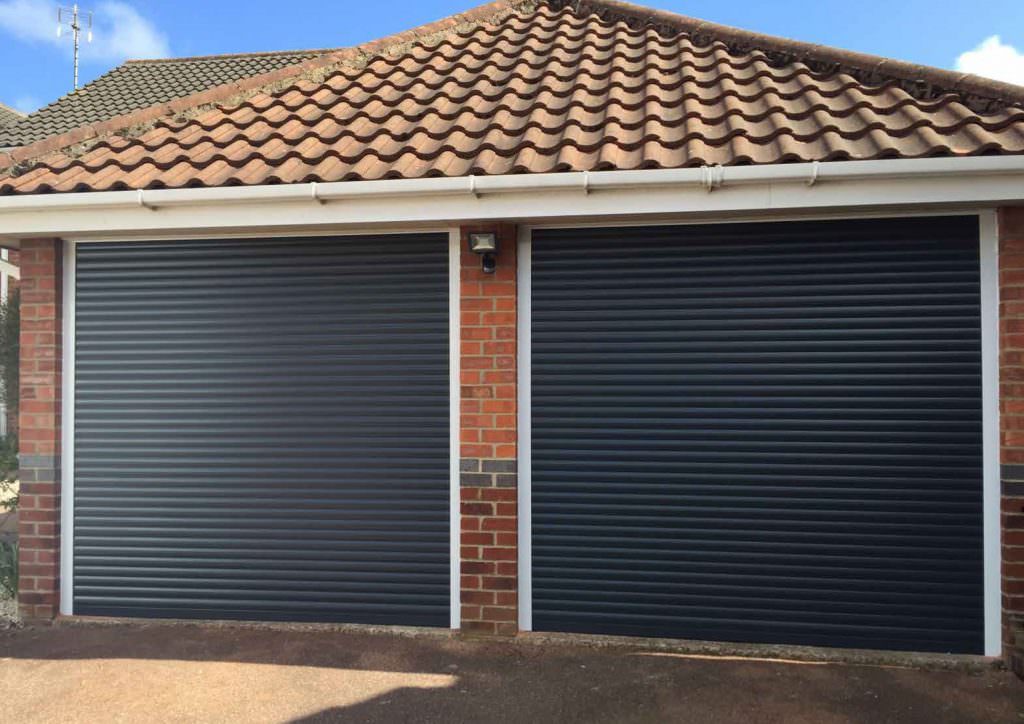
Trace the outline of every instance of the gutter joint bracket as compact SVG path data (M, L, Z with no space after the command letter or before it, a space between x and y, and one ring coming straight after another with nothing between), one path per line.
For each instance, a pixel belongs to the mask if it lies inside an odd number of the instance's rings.
M147 202L144 197L144 189L139 189L137 193L138 205L142 208L152 211L156 211L157 207Z
M724 181L724 167L716 164L709 166L707 165L701 166L701 170L702 184L706 191L709 193L722 186Z
M806 184L809 187L813 187L817 182L819 177L820 169L820 162L816 160L811 162L811 172Z

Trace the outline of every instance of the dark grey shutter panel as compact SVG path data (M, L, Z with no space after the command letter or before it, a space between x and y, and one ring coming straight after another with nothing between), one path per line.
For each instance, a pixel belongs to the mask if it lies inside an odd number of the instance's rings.
M532 280L533 619L535 629L745 641L982 653L983 644L982 477L979 263L977 219L972 217L537 231L534 235Z
M75 407L74 607L77 614L301 620L447 626L449 622L449 452L448 243L444 234L375 237L80 244L77 255Z

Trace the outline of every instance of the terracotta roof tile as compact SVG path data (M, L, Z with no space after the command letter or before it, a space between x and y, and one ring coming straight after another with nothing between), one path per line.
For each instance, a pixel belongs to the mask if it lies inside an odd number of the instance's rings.
M85 147L45 155L0 175L0 193L15 193L308 182L567 171L652 168L961 155L1024 153L1024 89L865 56L785 42L606 0L568 4L561 0L503 1L484 8L435 27L448 31L393 49L358 66L337 64L185 117L160 119L133 135L108 135L86 142Z

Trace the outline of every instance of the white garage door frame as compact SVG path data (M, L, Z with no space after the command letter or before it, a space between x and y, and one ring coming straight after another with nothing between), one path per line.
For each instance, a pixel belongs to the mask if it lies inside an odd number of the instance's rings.
M534 229L662 225L703 225L756 221L775 222L877 218L897 218L977 215L979 222L982 346L982 391L984 614L984 652L986 656L998 657L1002 654L1001 587L998 368L998 242L996 212L990 209L969 211L897 213L893 212L737 217L713 220L645 221L639 220L574 224L550 224L520 227L518 235L518 476L518 517L519 629L532 632L532 497L531 482L532 470L531 319L532 233Z
M430 228L323 230L267 234L188 234L166 235L157 234L119 238L76 238L64 240L62 258L62 316L61 466L60 614L67 616L74 615L73 547L74 543L75 333L76 248L80 244L117 241L153 241L176 239L273 238L328 236L341 238L362 236L368 233L393 235L448 232L449 346L449 456L449 487L450 628L460 628L459 501L460 317L460 231L458 227L442 229Z
M1001 655L1001 609L999 499L998 328L998 268L996 213L993 209L971 210L900 213L892 211L794 214L765 216L741 214L727 219L620 220L585 224L567 223L520 227L518 265L519 506L519 629L532 631L530 449L530 304L531 234L533 228L550 228L733 223L743 221L777 221L978 215L980 231L983 415L983 484L985 655ZM260 234L209 233L198 235L156 233L128 238L74 238L65 242L63 261L63 362L61 459L67 463L61 465L61 577L60 614L73 616L72 599L73 589L72 568L74 489L72 462L74 458L74 249L77 244L93 241L134 241L167 238L207 238L256 237ZM459 321L459 229L446 227L449 234L450 287L451 423L451 628L459 628L458 495ZM263 236L354 236L366 233L409 233L440 230L435 226L413 229L407 228L288 231Z

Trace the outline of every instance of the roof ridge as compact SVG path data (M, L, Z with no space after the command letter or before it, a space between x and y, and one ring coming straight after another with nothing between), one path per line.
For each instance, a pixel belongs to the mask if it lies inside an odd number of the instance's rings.
M902 81L903 89L919 98L928 98L946 92L960 93L966 104L976 110L979 106L987 110L1004 105L1024 105L1024 87L983 77L890 58L746 30L668 11L654 9L619 0L542 0L556 11L568 7L576 14L593 14L607 22L623 22L632 27L642 23L663 34L689 33L696 42L720 40L732 49L744 53L756 48L780 63L802 62L816 71L836 71L838 66L861 82L877 85L885 78Z
M397 47L402 47L434 37L446 35L465 25L492 21L521 9L536 8L544 0L494 0L488 3L417 27L333 52L286 67L219 85L205 90L114 117L98 123L91 123L0 154L0 173L5 173L29 161L60 150L67 150L94 140L140 126L149 127L159 119L169 115L195 114L210 106L226 103L237 97L251 95L317 71L324 71L353 62L362 64Z
M169 63L214 60L288 56L293 55L299 56L304 55L323 55L346 50L350 46L340 46L331 48L298 49L275 51L263 51L172 57L158 58L142 58L126 59L122 65L135 65Z

